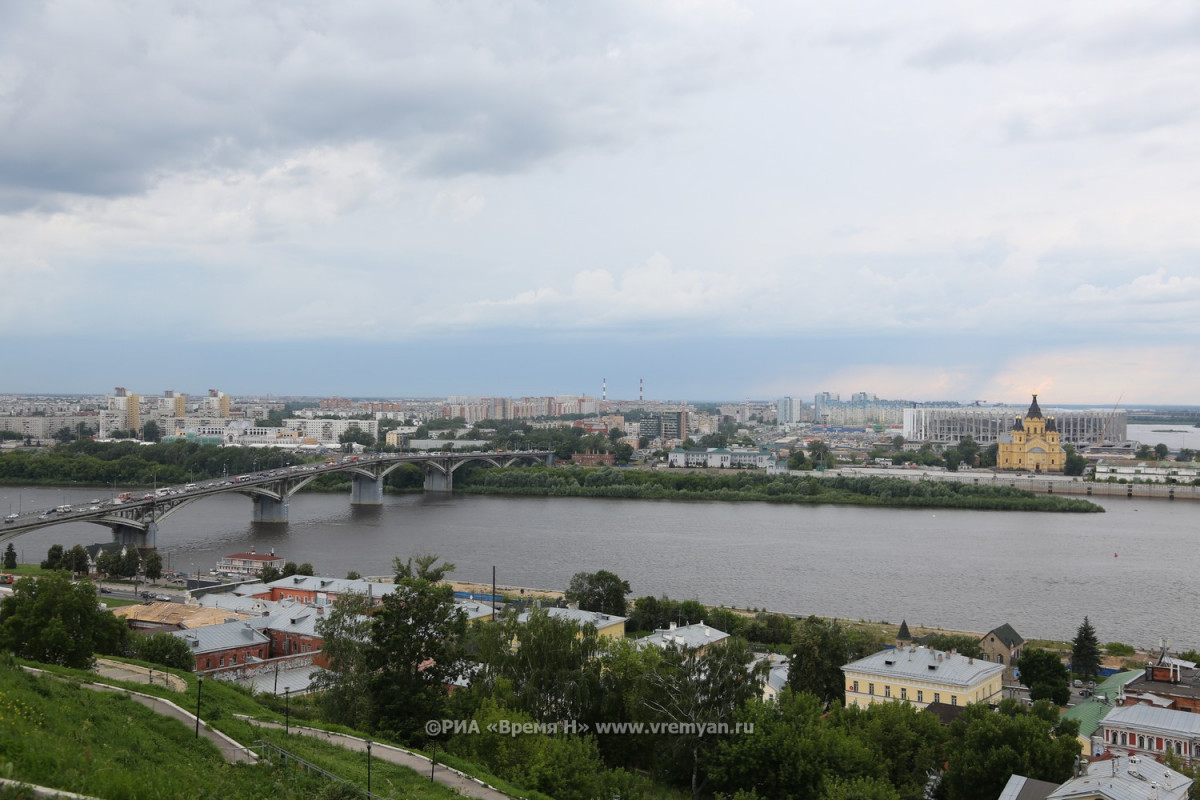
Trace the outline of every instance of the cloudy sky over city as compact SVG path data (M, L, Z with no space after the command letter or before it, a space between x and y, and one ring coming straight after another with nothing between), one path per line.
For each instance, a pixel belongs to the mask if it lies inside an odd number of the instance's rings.
M163 391L394 396L585 393L634 398L644 378L647 398L699 400L867 391L889 398L1024 401L1036 390L1049 403L1200 403L1200 7L1190 2L777 2L198 2L65 2L0 4L0 327L6 366L0 392Z

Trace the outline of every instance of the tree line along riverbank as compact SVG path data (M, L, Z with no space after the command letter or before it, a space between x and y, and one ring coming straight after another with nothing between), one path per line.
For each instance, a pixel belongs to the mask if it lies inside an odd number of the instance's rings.
M673 500L706 500L897 507L1090 513L1103 512L1103 507L1083 499L1041 495L1016 487L928 481L915 481L879 476L772 475L746 470L704 472L580 466L491 468L480 464L466 464L455 473L455 491L473 494ZM45 451L16 451L0 455L0 483L11 485L73 485L114 486L179 484L304 463L297 455L275 449L226 448L183 442L143 446L131 443L76 442ZM420 490L424 474L418 466L408 465L393 470L384 481L387 489L394 491ZM348 474L323 475L305 489L312 491L338 491L350 487Z
M455 478L455 491L472 494L643 499L750 501L803 504L832 504L868 506L1093 513L1105 511L1101 506L1082 499L1038 495L1020 488L949 482L916 481L885 477L825 477L810 475L775 475L746 471L711 473L568 466L556 468L536 467L503 470L473 469Z

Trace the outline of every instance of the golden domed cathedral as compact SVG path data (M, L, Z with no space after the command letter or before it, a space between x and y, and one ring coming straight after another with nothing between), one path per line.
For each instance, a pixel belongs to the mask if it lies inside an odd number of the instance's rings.
M1062 472L1065 464L1065 454L1060 442L1060 436L1054 418L1044 418L1034 393L1032 402L1024 418L1016 418L1010 433L1002 436L998 445L997 468L1038 472Z

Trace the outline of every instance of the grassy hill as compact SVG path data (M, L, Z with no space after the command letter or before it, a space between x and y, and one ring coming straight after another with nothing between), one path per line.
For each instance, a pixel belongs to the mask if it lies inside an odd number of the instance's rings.
M367 770L364 756L315 740L257 727L232 717L237 713L272 719L278 716L236 688L216 681L205 681L200 718L247 746L257 739L267 740L355 784L352 788L292 767L227 764L216 747L204 739L196 739L194 729L149 710L120 693L98 692L80 686L80 679L93 680L96 676L68 670L54 670L65 678L34 675L20 669L16 661L7 658L0 662L0 776L112 800L227 800L231 798L326 799L361 797ZM380 795L442 800L459 796L416 772L378 760L372 761L372 790ZM165 697L186 708L195 708L195 679L189 675L190 693L173 692L163 687L129 686L136 691ZM21 797L21 793L0 791L0 798Z

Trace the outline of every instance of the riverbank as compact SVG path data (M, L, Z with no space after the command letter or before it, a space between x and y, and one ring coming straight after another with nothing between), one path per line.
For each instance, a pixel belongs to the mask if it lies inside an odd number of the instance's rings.
M513 470L478 470L456 481L456 493L513 496L608 498L645 500L740 501L811 505L848 505L869 507L1072 513L1102 513L1104 508L1081 498L1067 498L1051 494L1039 495L1013 485L959 481L912 481L896 477L848 475L825 476L818 474L770 474L739 470L710 473L566 466L561 468L530 467Z

